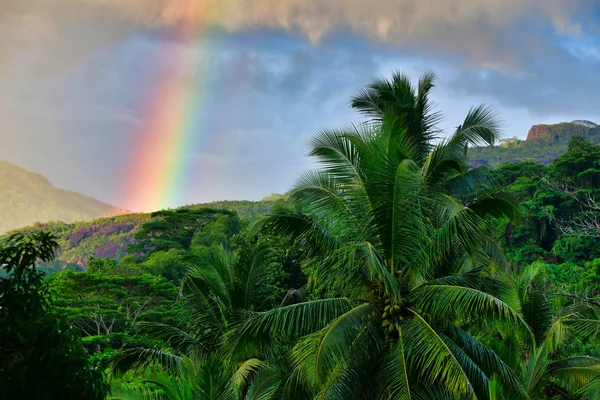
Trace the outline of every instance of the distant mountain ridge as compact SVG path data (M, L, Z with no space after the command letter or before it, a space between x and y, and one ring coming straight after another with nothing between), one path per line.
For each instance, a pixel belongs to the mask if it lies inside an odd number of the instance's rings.
M87 221L101 217L123 214L127 211L100 201L92 197L83 195L73 191L56 188L47 178L40 174L28 171L7 161L0 160L0 234L15 229L30 225L38 222L63 221L68 223L78 221Z
M548 165L557 157L567 151L569 140L576 135L582 136L594 144L600 144L600 126L592 121L584 120L577 120L570 122L565 122L554 124L541 124L532 126L525 141L515 138L503 139L497 147L474 147L468 149L470 162L474 166L482 165L495 166L508 162L518 162L529 161Z

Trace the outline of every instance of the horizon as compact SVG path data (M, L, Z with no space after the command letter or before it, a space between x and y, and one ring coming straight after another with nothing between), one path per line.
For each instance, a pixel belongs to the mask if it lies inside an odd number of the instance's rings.
M247 198L220 198L208 201L180 204L173 207L168 207L145 210L132 210L122 207L118 204L108 203L86 193L78 192L67 187L62 187L58 186L43 174L43 172L29 170L7 160L0 159L0 163L4 162L23 170L28 173L36 174L47 180L55 189L67 191L80 195L88 197L106 204L120 211L117 215L132 214L138 214L149 213L163 209L175 209L185 207L223 202L241 202L245 201L254 202L267 201L270 196L285 196L289 190L280 193L274 192L251 199ZM577 124L587 126L589 122L597 127L600 125L593 121L581 119L578 120L557 122L553 123L532 125L531 129L536 126L549 126L565 124ZM505 136L498 141L498 145L511 140L517 139L525 143L527 137ZM112 216L108 214L99 218Z
M396 69L415 79L429 69L439 76L432 97L445 117L440 126L447 135L471 106L483 103L493 106L503 121L504 138L524 139L530 126L577 120L600 121L594 100L600 90L600 81L595 79L600 61L600 7L592 0L470 1L421 2L383 0L376 9L363 1L326 1L240 2L236 0L196 2L189 0L139 0L133 3L62 0L41 4L31 0L7 0L0 5L0 56L4 65L0 72L0 116L4 124L0 158L46 177L55 187L68 189L133 212L236 198L255 202L271 193L286 193L301 171L314 165L305 156L310 136L320 129L343 127L362 118L347 107L350 96L375 77L388 78Z

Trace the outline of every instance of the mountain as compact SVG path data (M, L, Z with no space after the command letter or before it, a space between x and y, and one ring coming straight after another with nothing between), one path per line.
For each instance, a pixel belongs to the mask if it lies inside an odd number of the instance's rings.
M82 221L88 221L95 218L112 215L122 214L126 211L93 198L75 192L54 187L50 181L42 175L28 171L6 161L0 160L0 234L38 222L59 221L69 222Z
M468 149L470 161L473 166L484 165L495 166L508 162L516 162L529 161L548 165L557 157L567 151L569 140L576 135L582 136L594 144L600 144L600 126L593 122L585 120L574 120L576 121L547 125L533 125L529 131L525 141L514 138L502 140L499 146L491 147L474 147Z

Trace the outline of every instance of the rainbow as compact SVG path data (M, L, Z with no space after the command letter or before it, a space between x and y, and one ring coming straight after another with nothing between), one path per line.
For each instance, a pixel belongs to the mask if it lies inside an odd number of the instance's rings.
M206 71L193 71L200 57L210 57L213 47L222 41L210 27L210 22L220 10L216 8L198 14L198 19L184 21L172 32L166 50L161 50L154 61L159 71L158 76L146 85L149 89L145 96L145 104L142 108L142 121L132 140L131 147L134 153L129 155L131 166L124 183L122 204L132 211L144 212L179 206L187 198L191 180L198 171L193 171L194 155L200 150L213 146L216 138L209 133L207 104L206 97L210 90L208 84L210 80Z

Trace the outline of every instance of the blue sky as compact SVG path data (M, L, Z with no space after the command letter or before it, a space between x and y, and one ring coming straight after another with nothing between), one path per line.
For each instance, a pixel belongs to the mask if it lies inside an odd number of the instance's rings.
M167 206L224 199L258 199L270 193L288 191L298 173L312 164L304 157L310 135L321 128L340 127L360 120L348 107L349 96L373 77L385 77L397 70L416 78L427 69L437 71L438 81L433 97L446 117L440 126L449 132L473 104L485 103L494 106L504 121L505 136L523 138L532 124L587 119L600 122L600 7L587 0L379 0L220 0L219 16L210 21L212 34L184 46L191 59L182 82L206 90L197 114L203 118L195 133L197 140L182 156L190 163L185 195ZM52 2L4 0L0 6L0 97L0 157L47 176L56 186L78 191L126 208L131 207L123 197L123 173L129 171L136 127L150 117L142 105L156 83L157 61L167 46L180 46L167 33L207 10L191 0L56 0ZM211 49L202 56L193 57L202 47ZM205 0L205 7L214 7L214 0Z

